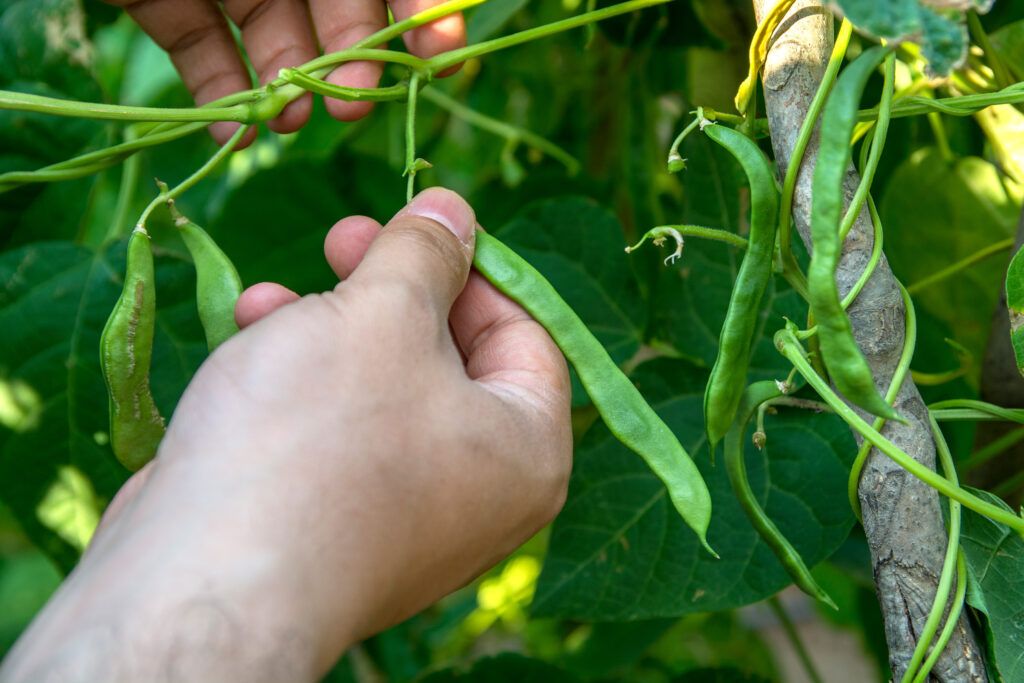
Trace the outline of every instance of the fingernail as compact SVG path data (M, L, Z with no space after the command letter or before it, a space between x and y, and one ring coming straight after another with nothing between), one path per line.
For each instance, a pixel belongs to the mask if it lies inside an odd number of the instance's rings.
M464 244L470 243L473 237L476 222L474 210L455 192L442 188L429 188L416 195L408 205L398 215L414 215L430 219L439 223L453 233Z

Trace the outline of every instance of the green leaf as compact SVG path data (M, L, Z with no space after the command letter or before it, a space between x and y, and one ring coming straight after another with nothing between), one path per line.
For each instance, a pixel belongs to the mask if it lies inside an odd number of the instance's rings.
M694 457L710 490L714 507L708 540L722 556L719 561L704 552L673 509L662 484L636 456L618 442L601 424L587 432L578 447L567 502L552 529L549 549L533 602L533 614L595 621L645 619L729 609L764 599L791 582L777 559L756 534L733 495L723 467L710 465L703 434L702 398L706 373L681 360L659 359L640 366L633 377L638 387ZM847 427L833 415L786 411L767 419L767 448L759 452L748 442L746 457L751 485L768 514L811 566L829 556L845 539L855 519L845 500L846 476L856 449Z
M616 362L620 364L638 352L645 321L645 311L630 260L624 252L623 230L616 216L590 199L572 197L537 202L526 207L495 234L541 272L575 311ZM577 406L587 404L586 394L573 373L573 403Z
M886 188L880 207L882 222L885 227L885 252L897 277L909 286L1015 233L1019 207L1007 192L997 169L991 164L977 157L966 157L949 164L934 147L915 152L894 171ZM955 341L967 348L976 360L983 358L990 328L991 317L997 303L1007 256L998 254L933 286L912 293L917 308L945 324L955 335Z
M91 72L92 48L85 33L84 15L77 0L22 0L4 3L0 9L0 88L54 97L94 101L102 99L102 94ZM0 119L0 171L26 170L57 161L78 151L97 135L103 125L93 121L21 112L1 111Z
M0 4L0 88L52 97L93 101L103 100L102 93L92 73L92 48L85 33L84 15L77 0L9 0ZM74 155L104 137L105 125L96 121L14 111L0 111L0 172L32 170ZM82 207L93 184L92 178L63 184L60 188L24 187L0 195L0 243L11 241L22 244L43 239L69 239L75 236ZM43 215L47 219L35 222L30 214Z
M99 335L121 288L126 243L119 242L98 253L69 243L49 242L31 245L0 255L0 281L7 283L0 295L0 366L4 379L26 385L38 398L39 422L22 429L0 428L0 498L10 509L30 539L65 571L72 567L100 512L129 475L116 461L107 444L108 419L106 391L99 367ZM158 314L151 378L155 397L164 415L169 416L187 381L206 354L201 330L196 321L192 267L179 260L157 259Z
M461 667L451 668L429 674L417 679L419 683L499 683L515 681L517 683L575 683L578 679L566 672L542 661L511 653L506 653L478 660L468 669Z
M378 162L359 157L320 161L299 159L280 164L252 175L227 197L220 212L211 222L208 231L234 262L246 286L262 281L278 282L302 294L327 291L337 285L338 279L326 262L323 247L327 232L335 222L350 215L365 214L386 222L401 204L397 202L388 203L387 180L393 180L393 198L400 202L403 185L399 172L391 173Z
M964 508L960 543L966 558L968 574L968 603L985 615L985 625L991 651L993 655L991 663L1006 682L1024 680L1024 563L1024 540L1008 528ZM1005 509L1011 510L1001 499L985 491L971 490L976 495Z
M598 26L612 42L624 45L641 45L649 42L659 46L721 47L720 41L704 25L693 6L692 0L678 0L665 5L655 6L600 22ZM597 7L602 8L616 4L621 0L598 0Z
M567 655L563 664L573 673L587 680L606 677L610 673L625 668L640 659L646 651L679 620L671 618L623 622L596 623L590 626L585 640Z
M991 42L999 57L1013 73L1017 79L1024 79L1024 19L1010 23L989 35Z
M873 36L891 41L913 40L921 43L924 55L929 61L930 68L938 75L945 75L961 64L966 55L968 37L963 12L933 9L929 5L936 4L922 0L836 0L842 11L857 28ZM984 3L976 3L978 10L985 11Z

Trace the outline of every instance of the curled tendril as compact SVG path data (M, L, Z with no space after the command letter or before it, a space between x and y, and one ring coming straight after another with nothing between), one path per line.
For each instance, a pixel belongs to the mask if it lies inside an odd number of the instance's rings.
M625 248L625 253L630 253L638 248L646 241L650 238L654 245L659 247L664 245L669 236L676 242L676 249L664 261L665 265L671 265L682 256L685 242L684 237L678 229L668 226L661 226L653 228L644 234L636 244Z

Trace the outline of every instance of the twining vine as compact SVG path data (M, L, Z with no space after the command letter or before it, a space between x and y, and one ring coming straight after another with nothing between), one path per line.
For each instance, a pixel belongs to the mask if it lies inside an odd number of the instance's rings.
M755 117L757 78L772 35L794 0L781 0L759 25L750 46L750 71L736 95L737 115L701 107L668 149L668 171L686 172L679 145L698 129L734 155L746 172L754 201L750 238L709 226L665 225L650 229L628 252L650 240L677 244L666 265L682 257L685 237L716 239L744 252L704 401L706 428L712 445L723 440L728 477L750 521L801 590L834 607L797 552L760 507L747 484L742 445L750 419L756 418L755 446L771 438L764 419L769 406L830 409L864 439L849 476L849 502L859 518L858 483L872 446L949 499L948 544L937 593L901 683L925 682L953 632L966 597L965 563L960 541L962 505L1024 536L1024 519L962 488L939 423L946 420L1005 420L1024 425L1024 412L966 399L929 405L929 420L942 468L942 475L919 463L880 433L887 420L903 420L892 406L907 375L918 338L912 294L1011 244L993 245L928 280L900 290L906 312L904 349L886 392L880 394L854 338L846 311L857 298L882 258L884 231L870 193L892 118L940 113L962 117L996 104L1024 104L1024 83L1012 83L1005 68L973 66L953 79L954 96L939 98L920 96L923 80L900 92L895 88L897 45L870 46L843 70L854 29L849 21L842 22L822 81L800 131L781 188L776 184L769 161L754 141L767 133L766 121ZM580 165L568 152L536 135L474 111L429 87L436 74L464 61L670 0L632 0L424 59L403 52L373 48L416 28L486 0L451 0L378 31L350 47L284 70L270 83L195 108L151 108L71 101L0 90L0 109L128 123L121 142L38 169L0 174L0 193L25 184L73 180L124 162L122 187L108 239L130 235L124 289L104 332L101 354L110 397L112 450L133 471L154 457L165 426L148 391L155 297L148 219L157 207L168 205L197 265L199 312L211 351L237 330L230 316L242 287L233 266L205 232L174 211L174 201L222 163L250 127L272 119L306 91L343 100L406 103L404 175L409 199L415 192L417 173L431 165L416 155L417 102L421 96L466 121L505 138L512 145L522 141L552 156L574 174ZM491 236L479 232L475 263L481 272L546 326L573 365L612 433L643 458L664 483L677 510L712 554L705 536L712 511L707 488L685 450L568 305L537 271ZM221 120L242 125L206 164L171 189L164 184L134 224L128 218L128 196L138 177L137 153L195 133ZM745 383L760 300L773 273L780 274L810 306L805 328L789 320L774 335L776 349L794 368L785 381ZM812 223L815 250L805 273L792 246L794 192L802 158L819 121L823 135L814 178ZM844 297L839 297L835 275L841 246L865 205L874 229L874 248L859 279ZM353 88L326 83L325 76L342 63L373 60L389 64L402 75L396 83L373 88ZM851 157L851 142L860 139L860 184L844 212L841 182ZM878 106L859 110L865 83L880 69L884 80ZM1021 438L1023 431L975 456L988 458ZM791 396L806 384L821 401ZM870 425L849 406L850 402L876 416ZM975 18L970 28L985 48L988 42Z

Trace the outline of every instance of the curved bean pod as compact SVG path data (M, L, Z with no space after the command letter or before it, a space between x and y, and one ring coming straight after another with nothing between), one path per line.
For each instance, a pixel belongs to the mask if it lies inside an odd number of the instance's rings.
M718 352L705 393L704 406L706 428L711 450L724 437L733 422L746 380L753 340L756 330L760 303L772 272L772 263L778 214L779 194L769 160L755 143L743 134L720 125L707 125L703 130L708 137L731 153L744 169L749 181L751 196L751 218L748 245L733 288L725 320L720 335Z
M682 518L696 533L706 549L714 555L706 539L711 513L711 498L706 485L693 461L670 429L658 416L572 309L542 275L528 263L496 238L481 231L477 231L474 264L478 271L500 291L521 305L547 330L577 372L583 385L608 428L621 442L642 457L667 488L671 501Z
M832 607L838 609L833 600L817 583L800 555L779 530L761 507L749 485L744 458L744 439L748 422L760 404L783 395L774 381L761 381L750 385L744 392L734 423L725 437L724 448L724 459L727 473L736 497L754 528L776 556L796 585L806 593Z
M822 357L834 384L845 397L863 409L879 417L903 421L896 411L883 399L875 385L871 370L854 339L850 321L842 307L835 279L841 248L839 229L844 197L842 182L851 161L850 141L861 94L870 75L890 50L876 46L866 51L842 73L827 102L821 125L821 141L813 178L812 221L813 252L808 273L810 304L817 325Z
M193 259L197 278L197 309L210 352L239 331L234 315L235 305L242 291L242 282L232 262L205 230L175 211L174 222Z
M110 443L115 456L129 470L136 471L152 459L165 432L164 421L152 397L149 379L155 321L155 289L153 257L150 238L144 229L136 228L128 241L126 272L122 292L102 332L100 344L100 364L109 395L110 419Z

